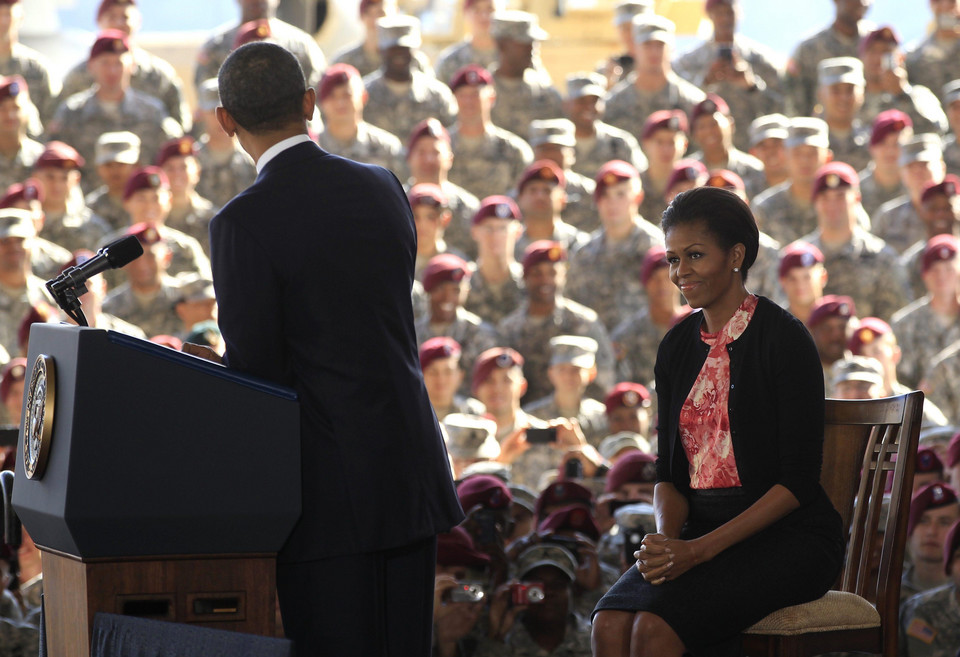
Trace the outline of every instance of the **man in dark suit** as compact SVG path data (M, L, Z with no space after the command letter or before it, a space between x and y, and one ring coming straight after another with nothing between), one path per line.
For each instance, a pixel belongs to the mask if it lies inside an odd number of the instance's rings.
M436 537L462 520L443 441L422 381L413 325L411 295L416 247L413 217L401 185L390 171L327 154L308 138L305 124L315 107L315 91L306 87L300 65L290 53L271 43L252 43L233 51L220 70L218 120L226 133L234 136L257 163L258 176L254 184L227 204L210 224L214 279L228 366L297 389L301 404L302 516L278 558L278 590L285 631L296 642L301 655L429 655Z

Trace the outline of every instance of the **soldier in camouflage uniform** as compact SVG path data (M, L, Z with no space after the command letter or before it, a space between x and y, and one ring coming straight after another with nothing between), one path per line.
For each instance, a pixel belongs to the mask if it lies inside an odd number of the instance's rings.
M913 297L918 298L927 293L923 277L923 260L933 238L943 235L954 237L960 234L960 200L957 195L960 188L960 178L949 173L941 183L930 182L925 185L920 200L920 211L919 216L925 231L925 238L910 246L899 258L901 267L907 272Z
M524 296L523 273L522 266L515 259L515 245L522 229L519 209L509 196L492 196L484 199L472 222L471 234L478 248L476 262L471 264L470 290L464 305L467 310L494 326L519 306Z
M898 110L892 109L879 113L873 123L869 145L871 159L867 168L860 172L861 203L869 216L874 216L881 206L907 192L901 180L899 164L901 135L910 134L904 132L912 127L912 122L909 116Z
M571 257L567 294L571 299L590 306L596 311L607 329L612 330L647 304L640 280L640 274L646 253L653 245L663 245L663 235L659 227L652 224L638 214L642 191L639 175L630 164L620 161L613 161L601 168L597 175L596 197L602 228L591 236L591 240Z
M923 85L939 95L946 84L953 80L960 79L960 8L955 2L930 2L935 29L911 48L906 54L905 63L909 77L915 84ZM948 102L943 94L941 98L944 105Z
M219 103L217 80L213 79L204 82L198 91L198 101L197 120L204 130L204 135L199 139L197 158L200 165L200 179L197 185L197 192L218 207L222 207L235 196L252 184L256 176L256 171L254 163L248 154L240 148L235 138L226 134L220 127L216 119L215 111Z
M368 76L382 67L382 59L377 37L377 20L386 16L393 16L397 14L397 8L395 0L361 0L359 7L360 20L364 26L365 35L363 40L337 53L333 58L333 63L344 64L354 67L362 77ZM412 51L413 63L417 70L433 77L434 72L429 60L425 53L418 48ZM446 78L439 78L441 82L446 82Z
M265 19L269 20L271 40L284 48L296 56L304 73L307 85L315 89L326 66L325 58L316 41L311 35L298 28L275 17L280 0L266 0L262 2L241 2L241 17L237 24L213 35L203 44L198 52L194 78L194 84L198 89L204 81L217 77L219 69L234 47L237 34L241 26L248 22Z
M14 183L21 182L28 177L36 160L44 148L42 144L27 137L27 120L25 112L30 103L23 78L16 76L0 78L0 111L5 116L10 116L12 120L0 122L0 188L5 189Z
M415 278L420 280L427 265L435 256L447 253L460 258L464 255L459 251L450 247L444 239L444 230L451 220L452 214L449 209L447 197L439 186L431 183L420 183L413 186L407 194L408 201L413 212L417 239L417 250L415 264Z
M870 125L881 111L897 108L911 117L915 132L922 133L928 132L943 134L947 129L947 121L939 100L933 91L924 86L909 83L907 72L903 67L903 56L899 48L900 41L892 27L885 26L869 33L860 46L860 57L863 62L866 85L863 105L858 116L864 125Z
M416 69L412 64L412 52L421 45L419 21L412 17L399 15L379 19L377 23L378 42L383 56L383 66L363 80L369 97L363 113L366 121L391 133L402 139L408 135L417 123L428 118L434 118L446 127L452 125L456 116L456 104L448 85Z
M174 301L174 309L181 322L180 329L172 335L182 341L187 341L192 332L207 324L216 325L217 315L217 304L212 280L199 275L194 274L180 277L180 287Z
M37 236L32 241L31 258L32 268L35 274L44 280L48 280L57 276L65 265L72 257L71 252L64 248L44 238ZM43 212L40 201L42 195L39 182L35 179L28 179L23 183L16 183L10 186L0 201L0 208L15 208L28 211L32 217L35 228L42 228L43 222Z
M593 196L595 185L592 179L584 177L573 170L575 162L575 129L573 123L566 119L555 119L551 120L535 120L530 124L529 135L529 142L533 148L534 158L539 161L553 161L563 172L566 203L561 215L566 222L584 232L593 232L599 225L593 201Z
M927 378L930 366L936 356L948 347L960 341L960 304L956 292L960 277L959 242L951 234L934 237L923 251L922 266L925 294L893 315L891 324L901 346L902 356L897 368L899 378L909 385L917 386Z
M857 210L859 206L858 177L852 168L841 162L830 162L818 171L813 190L814 206L817 213L818 229L801 239L821 249L829 276L824 292L828 294L844 294L852 297L861 316L873 316L887 320L910 300L905 272L896 265L896 253L880 239L857 226Z
M550 339L550 358L547 376L553 387L553 394L527 404L522 408L528 414L546 421L558 418L576 419L588 443L597 448L608 432L604 403L584 396L596 373L596 357L599 343L588 337L559 335Z
M84 202L93 213L105 221L112 230L120 230L130 225L129 216L123 205L123 192L127 181L134 171L140 156L140 139L130 131L104 133L97 141L95 152L95 162L99 179L105 183L87 195Z
M450 413L457 413L471 415L483 415L485 411L484 405L474 398L458 394L464 381L464 371L461 367L462 348L456 340L445 335L425 340L419 347L419 359L426 389L437 418L442 421Z
M571 254L588 241L589 236L561 219L561 214L566 202L564 172L551 160L541 160L530 165L521 176L517 184L517 202L522 214L524 225L524 232L517 241L515 252L518 260L522 258L528 246L537 240L550 240L558 242Z
M823 296L823 290L827 281L827 274L823 265L824 257L819 248L802 241L796 241L782 248L778 273L778 277L781 290L774 298L780 305L806 325L814 308Z
M960 80L955 80L945 85L943 92L943 105L946 111L951 132L944 138L944 158L948 172L960 176Z
M920 198L924 187L927 183L943 181L945 170L939 136L931 134L920 134L914 136L911 140L901 145L901 152L899 161L902 179L906 190L905 194L881 206L872 219L872 232L887 242L890 247L901 253L917 242L927 238L923 224L919 217Z
M865 80L862 61L852 57L839 57L822 60L818 66L818 100L823 109L822 116L829 127L829 140L834 159L850 164L857 171L864 169L869 161L867 146L870 134L868 128L859 120L858 115L863 105Z
M491 32L493 13L504 9L504 3L499 0L463 0L463 18L468 34L461 40L451 45L439 53L436 59L436 72L439 80L449 83L457 73L466 66L476 65L489 70L497 61L497 51L496 44Z
M110 227L103 220L96 216L84 205L80 191L81 177L80 169L84 166L84 160L75 149L61 142L53 141L48 144L35 163L35 177L44 191L41 202L44 218L41 236L71 251L83 248L94 248L110 231Z
M756 118L782 109L784 101L782 83L784 64L782 57L770 49L736 32L741 10L738 0L707 0L705 12L713 25L713 37L676 59L672 65L677 74L704 91L714 93L725 99L730 107L730 115L740 128L734 136L734 145L745 152L749 147L748 135L745 128Z
M497 62L492 71L497 99L491 114L494 124L510 132L521 136L526 135L531 122L538 119L560 118L563 114L560 94L543 74L534 68L534 53L537 43L548 38L547 33L539 27L537 18L534 14L516 11L495 12L492 19L491 33L496 42L498 54Z
M611 160L625 160L641 171L645 171L648 165L647 160L634 136L625 131L603 122L605 107L603 100L606 93L605 79L600 74L580 72L569 75L566 81L567 94L564 100L564 111L575 127L575 160L571 170L592 180L600 166Z
M511 189L524 170L534 159L532 151L524 139L494 125L491 118L492 109L497 97L491 74L479 65L468 65L456 73L450 82L458 107L457 121L450 129L451 145L454 156L454 162L449 174L451 180L480 198L505 194Z
M497 329L503 343L522 353L525 359L524 374L528 384L525 400L537 400L549 394L552 388L547 375L550 359L549 339L561 335L572 335L592 338L598 343L596 387L604 391L613 384L614 353L607 332L594 311L565 297L563 292L566 275L566 251L559 243L544 240L532 243L527 249L523 261L527 298L518 309L503 319Z
M508 438L522 429L530 427L544 428L548 423L526 415L521 409L520 400L526 389L527 384L523 374L524 357L513 349L502 347L495 347L483 353L477 358L472 370L470 383L472 395L486 407L487 415L495 420L497 424L496 436L502 447ZM502 454L505 458L503 462L508 463L516 457L516 453ZM544 445L534 445L529 451L539 451ZM533 481L531 487L538 490L537 481Z
M141 25L142 18L134 0L103 0L99 5L96 22L99 30L117 30L126 34L130 41L133 66L130 82L131 87L161 101L170 117L179 123L184 132L190 132L192 125L192 119L189 107L183 94L182 81L173 66L165 60L152 54L135 44L135 37ZM89 89L95 81L87 69L87 61L82 61L72 68L64 78L58 99L58 104L65 101L71 96Z
M144 254L122 268L127 281L110 292L103 302L103 311L141 328L148 336L177 334L181 327L181 321L175 312L174 305L178 297L180 284L179 280L167 275L171 253L155 224L137 224L128 229L127 234L135 235L143 246Z
M212 202L196 193L196 187L201 173L197 159L197 147L192 137L183 137L166 143L161 148L156 163L166 174L170 184L171 198L171 210L165 222L166 226L177 230L197 240L205 253L209 258L209 223L218 210Z
M54 306L53 301L46 289L43 280L33 274L31 262L32 241L37 236L30 213L21 209L5 208L0 211L0 345L9 354L19 354L18 329L32 307L43 304Z
M792 116L812 116L817 99L818 75L818 64L825 59L837 57L857 57L860 40L867 35L871 26L862 20L870 4L870 0L846 0L841 2L835 2L836 8L835 19L833 23L814 35L802 41L797 47L788 63L784 81L787 94L787 109Z
M606 100L605 118L607 123L625 130L641 141L644 124L648 116L658 109L678 109L688 114L694 105L705 98L704 92L680 77L671 69L670 62L675 33L675 25L670 21L655 14L643 13L634 17L633 24L635 71L609 91Z
M703 162L709 171L724 169L734 172L743 180L748 199L752 198L766 186L766 181L763 171L763 164L756 158L736 148L733 143L735 125L730 113L730 109L725 100L721 97L711 93L705 99L694 106L691 115L691 135L701 150L688 157Z
M469 268L464 260L452 254L440 254L431 259L423 273L423 284L425 292L429 295L430 312L416 323L415 327L418 344L422 344L431 338L444 336L452 338L461 345L463 369L471 369L478 355L498 344L498 337L494 328L463 308L463 304L469 285Z
M788 179L789 173L787 166L786 149L785 142L789 134L789 119L781 114L776 113L758 117L749 125L749 153L758 159L763 165L764 181L763 191Z
M927 368L925 376L920 385L931 401L942 410L952 425L960 421L960 375L960 342L954 342L942 351L935 355Z
M673 174L675 164L683 157L688 145L688 122L686 114L679 110L657 110L646 119L641 136L641 146L647 157L648 167L645 171L641 171L641 180L644 196L640 208L640 214L653 223L658 223L667 205L665 198L667 184Z
M163 141L182 136L182 127L168 115L160 101L130 87L128 73L132 70L133 62L127 37L122 32L108 31L99 35L92 48L88 64L96 84L88 89L70 97L59 106L48 128L48 139L63 141L76 148L89 163L83 170L84 187L89 190L98 185L94 163L96 141L102 133L127 130L137 135L141 141L141 165L153 162ZM118 76L114 71L118 60L126 73Z
M33 105L31 109L32 127L41 121L45 125L51 116L55 108L54 100L59 90L59 83L51 78L49 62L39 53L19 42L19 31L23 21L23 6L19 0L1 0L0 5L0 15L5 15L0 22L5 32L0 33L0 75L5 76L20 75L26 82ZM34 137L40 138L39 132L31 130Z

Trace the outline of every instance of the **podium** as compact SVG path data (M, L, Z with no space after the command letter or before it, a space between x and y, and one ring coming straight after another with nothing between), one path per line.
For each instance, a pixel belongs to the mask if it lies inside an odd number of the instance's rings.
M300 462L299 407L294 391L155 344L110 331L63 325L35 324L31 332L27 379L13 498L14 509L43 555L45 611L48 653L60 657L89 656L93 615L98 611L152 618L271 636L275 634L275 557L300 515Z

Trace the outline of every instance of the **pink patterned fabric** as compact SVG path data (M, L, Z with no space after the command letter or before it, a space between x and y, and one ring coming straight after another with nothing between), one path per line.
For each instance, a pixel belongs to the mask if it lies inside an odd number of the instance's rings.
M735 459L730 431L728 413L730 378L730 361L726 346L742 335L754 314L758 301L756 295L748 295L726 325L716 334L706 334L701 327L701 339L711 347L707 358L681 410L679 421L681 441L689 463L690 485L693 489L729 488L741 486Z

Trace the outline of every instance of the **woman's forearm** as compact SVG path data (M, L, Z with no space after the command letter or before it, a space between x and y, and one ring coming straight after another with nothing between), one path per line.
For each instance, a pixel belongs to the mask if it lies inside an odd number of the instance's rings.
M689 505L685 496L680 493L672 483L666 482L658 482L654 490L654 507L658 533L669 538L678 538L681 530L688 517Z
M735 517L712 531L695 540L698 552L704 560L711 559L722 551L764 529L799 507L799 503L795 496L785 487L779 484L774 486L751 506Z

